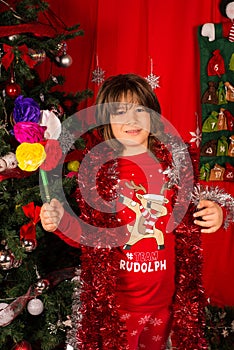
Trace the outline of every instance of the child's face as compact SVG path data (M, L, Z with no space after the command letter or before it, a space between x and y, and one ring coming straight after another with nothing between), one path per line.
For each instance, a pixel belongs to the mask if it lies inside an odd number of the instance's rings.
M132 96L128 96L121 98L120 102L115 114L110 114L110 122L113 134L118 141L123 144L125 149L123 153L130 155L141 153L147 148L148 144L148 139L150 131L150 115L147 111L145 107L140 105L136 102L134 102Z

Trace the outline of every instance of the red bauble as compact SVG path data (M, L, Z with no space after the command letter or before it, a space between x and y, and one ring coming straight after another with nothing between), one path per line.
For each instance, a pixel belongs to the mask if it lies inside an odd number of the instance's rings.
M28 344L28 342L24 340L20 342L15 345L12 349L13 350L32 350L32 348L30 344L29 342Z
M14 82L12 82L8 84L5 89L6 93L7 96L11 98L15 98L20 95L21 91L21 90L20 86L16 83Z

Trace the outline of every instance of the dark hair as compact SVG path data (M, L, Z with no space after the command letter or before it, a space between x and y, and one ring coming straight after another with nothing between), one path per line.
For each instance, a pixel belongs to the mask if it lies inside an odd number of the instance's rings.
M221 0L220 5L219 3L219 8L220 12L222 15L223 16L227 18L228 18L227 14L226 13L226 8L229 3L234 2L234 1L226 0Z
M160 140L164 131L164 127L160 117L161 109L158 100L151 87L144 77L134 74L119 74L121 75L112 76L105 80L97 95L96 102L96 119L100 130L105 140L110 140L110 145L116 150L122 150L123 146L115 138L112 132L110 121L110 115L113 107L113 103L119 102L122 96L132 95L134 101L137 97L137 102L141 105L147 108L150 114L151 130L150 129L149 143L148 147L151 148L152 139L160 135Z

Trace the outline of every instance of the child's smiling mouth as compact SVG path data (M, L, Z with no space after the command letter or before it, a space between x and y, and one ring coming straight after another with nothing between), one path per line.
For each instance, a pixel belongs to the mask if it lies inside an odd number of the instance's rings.
M141 131L141 129L134 129L130 130L127 130L126 132L127 134L136 135L140 133Z

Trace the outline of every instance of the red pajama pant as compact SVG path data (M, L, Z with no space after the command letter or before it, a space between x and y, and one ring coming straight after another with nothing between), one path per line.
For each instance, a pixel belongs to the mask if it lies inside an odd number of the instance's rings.
M123 320L127 327L127 332L128 346L125 350L163 350L167 349L167 341L169 336L170 328L170 311L163 309L155 312L148 313L144 313L124 311L120 311L121 320Z

